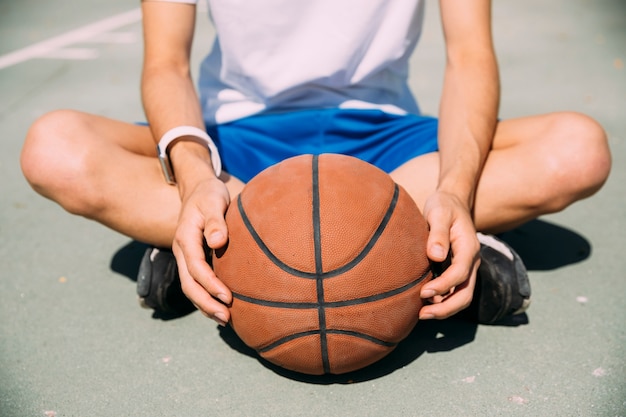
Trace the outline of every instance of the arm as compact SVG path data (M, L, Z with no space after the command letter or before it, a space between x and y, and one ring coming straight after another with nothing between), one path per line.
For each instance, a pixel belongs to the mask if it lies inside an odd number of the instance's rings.
M471 216L477 183L492 142L496 125L499 100L499 76L492 42L490 1L484 0L450 2L442 0L440 4L447 56L443 90L440 107L439 141L440 167L439 179L436 191L426 202L424 212L431 229L428 244L428 256L435 261L444 261L450 246L453 254L452 264L441 277L424 286L422 296L437 301L422 310L420 317L425 318L445 318L468 306L471 301L476 272L479 263L478 254L479 246Z
M167 130L180 125L190 125L204 129L201 110L189 71L191 45L195 26L195 6L187 4L180 4L158 1L142 1L144 41L144 59L141 88L143 104L153 135L157 141Z
M181 211L172 248L177 259L182 287L185 293L202 312L222 323L228 321L228 309L214 298L228 304L231 300L230 291L215 275L205 260L203 244L205 239L210 248L218 248L226 244L227 234L224 216L230 198L224 183L217 178L213 169L207 145L199 143L192 137L181 137L170 148L170 159L176 176L181 202ZM190 54L195 22L195 5L155 1L142 1L144 29L144 66L142 76L142 99L147 118L156 141L167 131L178 126L193 126L205 130L200 106L190 74Z

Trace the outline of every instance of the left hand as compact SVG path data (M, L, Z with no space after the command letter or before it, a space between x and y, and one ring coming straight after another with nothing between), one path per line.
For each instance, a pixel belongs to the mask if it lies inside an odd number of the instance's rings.
M426 200L423 213L430 227L430 231L427 243L427 255L432 262L443 262L451 250L451 264L440 276L424 285L421 291L421 297L430 300L432 304L427 304L420 310L419 319L445 319L468 307L472 300L476 279L477 270L480 263L479 253L480 245L477 239L476 232L468 207L455 195L441 191L437 191Z
M199 182L187 193L182 196L181 211L172 247L177 261L182 290L192 303L205 315L223 326L230 320L230 314L227 307L232 301L232 294L226 286L216 275L206 260L206 255L203 245L205 241L210 249L222 248L227 242L228 233L224 215L229 204L230 198L228 190L224 183L217 178L210 178Z

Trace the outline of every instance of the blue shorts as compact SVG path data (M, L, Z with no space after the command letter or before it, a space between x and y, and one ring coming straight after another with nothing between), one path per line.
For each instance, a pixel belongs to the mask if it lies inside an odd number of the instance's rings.
M215 142L219 150L224 170L246 183L258 173L268 167L290 157L305 154L336 153L350 155L366 161L389 173L411 159L424 154L437 151L437 132L438 122L436 118L412 115L394 115L375 110L331 109L316 109L290 112L256 115L220 125L206 127L208 132Z

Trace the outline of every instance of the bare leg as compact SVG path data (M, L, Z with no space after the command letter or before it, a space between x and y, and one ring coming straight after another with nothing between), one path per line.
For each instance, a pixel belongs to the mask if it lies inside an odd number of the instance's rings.
M610 168L610 155L604 131L596 122L585 116L574 113L555 113L545 115L515 119L499 122L492 149L488 157L478 186L475 200L474 221L478 230L490 232L500 232L514 227L543 214L559 211L576 201L591 195L599 189L607 178ZM438 153L422 155L406 163L392 173L392 177L410 193L420 208L436 186L439 167Z
M97 221L132 238L158 246L169 247L172 242L180 208L180 200L177 188L165 183L156 156L156 145L148 128L75 111L62 110L50 113L39 119L29 130L21 156L22 169L27 179L35 190L44 196L55 201L68 211ZM223 179L226 183L232 196L240 192L243 184L235 178L223 173Z

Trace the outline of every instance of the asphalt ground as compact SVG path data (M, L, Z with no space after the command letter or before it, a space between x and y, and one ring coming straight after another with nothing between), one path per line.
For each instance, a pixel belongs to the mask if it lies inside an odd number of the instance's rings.
M313 378L281 371L256 358L228 329L221 329L198 313L166 321L137 306L134 280L143 246L86 219L69 215L31 190L20 173L19 154L27 129L37 117L53 109L72 108L130 121L144 120L138 92L142 49L138 2L57 0L41 1L0 2L0 261L0 416L317 416L626 416L626 283L625 276L626 203L626 3L620 0L525 1L501 0L494 3L494 30L502 77L501 118L564 110L582 111L596 118L607 130L614 158L611 178L598 194L558 214L543 217L504 235L522 256L529 269L534 301L525 319L511 326L478 326L453 320L420 323L410 337L383 361L367 369L341 377ZM429 3L423 37L412 61L411 83L425 112L436 114L444 55L435 2ZM199 15L193 62L197 64L210 47L213 30L203 13Z

